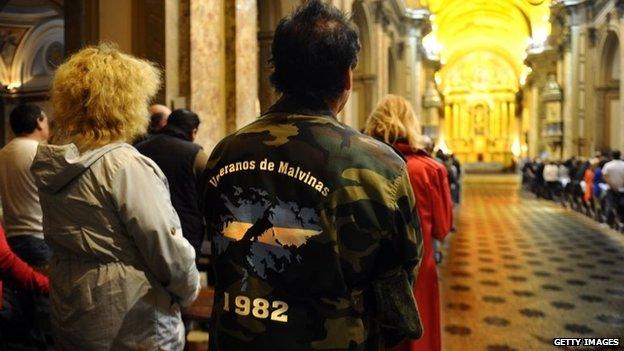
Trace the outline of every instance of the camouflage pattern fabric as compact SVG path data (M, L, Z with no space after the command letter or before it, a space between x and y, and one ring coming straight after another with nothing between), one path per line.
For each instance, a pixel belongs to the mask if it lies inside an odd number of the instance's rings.
M373 280L403 269L411 275L419 261L422 244L419 221L414 209L414 198L403 159L391 148L338 122L331 112L318 108L301 108L301 102L282 100L261 118L225 139L214 149L203 177L204 207L212 249L215 279L215 301L211 325L210 350L226 351L239 350L305 351L310 350L379 350L380 346L370 289Z

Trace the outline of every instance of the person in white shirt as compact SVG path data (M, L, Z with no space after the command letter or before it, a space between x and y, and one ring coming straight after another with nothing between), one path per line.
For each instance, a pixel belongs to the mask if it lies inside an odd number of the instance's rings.
M558 167L555 162L550 162L544 167L543 176L545 181L548 182L554 182L558 181L559 177L559 171Z
M624 192L624 162L621 158L621 152L617 150L612 152L612 161L606 163L603 169L603 175L611 190L618 192Z
M11 113L9 120L11 128L16 137L0 150L0 198L3 209L4 224L8 243L17 256L35 268L45 268L48 264L51 253L44 240L42 224L42 214L37 187L30 169L40 143L46 141L49 136L48 118L38 106L27 104L17 106ZM0 314L3 329L11 329L4 333L28 349L36 348L41 349L47 347L43 331L38 326L40 319L44 318L49 304L46 298L37 296L30 292L6 286L4 290L3 299L5 308Z
M20 105L11 112L10 119L10 125L16 137L0 150L0 197L3 207L6 236L11 247L22 259L34 266L43 266L47 261L46 257L26 257L30 256L38 256L25 252L21 252L21 246L27 246L26 242L31 242L43 241L42 214L38 193L30 168L36 153L38 145L49 137L49 131L48 118L38 106L32 105Z
M624 192L624 162L621 158L621 153L618 149L612 152L612 161L605 164L602 170L603 176L609 187L607 194L605 205L605 211L607 215L607 222L612 223L616 215L618 205L620 201L620 198Z
M543 177L546 184L546 194L545 194L547 198L552 199L554 194L559 186L559 168L555 162L548 162L544 167L543 173Z

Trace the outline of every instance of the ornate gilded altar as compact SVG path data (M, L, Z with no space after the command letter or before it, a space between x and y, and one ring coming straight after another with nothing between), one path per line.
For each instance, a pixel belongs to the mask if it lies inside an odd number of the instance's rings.
M442 69L440 73L442 90L445 97L444 118L442 134L449 149L464 162L497 162L508 166L513 163L512 145L517 138L517 128L515 108L515 93L518 89L517 76L513 66L501 56L485 51L477 51L464 56L455 63Z

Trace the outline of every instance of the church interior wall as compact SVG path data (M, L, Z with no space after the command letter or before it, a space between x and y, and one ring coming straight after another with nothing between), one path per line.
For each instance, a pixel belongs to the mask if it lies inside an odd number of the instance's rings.
M32 35L36 28L49 28L30 39L26 34L19 45L3 53L0 75L4 88L4 116L18 101L36 101L49 110L47 91L55 68L45 65L45 55L54 55L55 62L62 62L65 50L70 53L80 46L105 41L115 42L122 50L153 61L163 69L163 88L156 101L175 108L186 107L196 111L203 118L198 141L209 150L221 138L253 120L280 97L270 85L270 47L274 30L280 20L303 0L237 0L233 1L195 0L90 0L86 1L68 0L61 6L51 0L49 13L34 24L32 18L20 24L11 19L10 13L0 13L0 27L10 27L18 34L20 28L29 28ZM549 157L590 156L597 150L624 148L624 103L619 83L623 78L623 50L619 50L624 28L616 0L594 4L584 1L552 8L553 51L556 58L534 66L532 76L522 88L521 105L516 112L515 99L512 95L502 103L488 104L494 114L503 116L499 122L494 117L488 122L494 137L510 134L509 140L489 141L506 150L517 138L523 146L525 155L539 156L548 151ZM447 107L423 107L424 93L430 87L438 89L435 78L441 67L424 56L423 37L427 32L428 15L423 21L413 19L401 0L330 0L333 4L350 14L359 30L362 49L354 76L352 97L339 117L342 121L360 130L379 100L388 93L400 94L410 100L433 137L447 129L451 136L467 133L470 123L463 126L455 124L470 118L470 110L455 103L452 96L445 96ZM563 93L561 112L564 127L561 145L544 139L543 133L546 105L541 98L546 76L554 73ZM486 160L507 162L510 156L490 154ZM66 32L64 28L81 28L80 35ZM5 140L10 137L5 126L0 133ZM77 19L75 8L82 8L84 16ZM24 61L27 74L19 71ZM64 13L64 9L71 9L72 14ZM72 39L66 46L65 38Z
M99 1L99 26L100 40L115 43L122 51L132 53L133 51L133 44L132 42L133 36L127 34L132 33L133 13L133 2L125 0L109 0L105 1Z

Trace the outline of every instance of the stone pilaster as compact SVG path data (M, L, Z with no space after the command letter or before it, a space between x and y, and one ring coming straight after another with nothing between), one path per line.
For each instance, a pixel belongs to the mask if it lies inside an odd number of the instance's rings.
M199 114L202 119L198 136L199 141L208 151L223 137L248 123L258 116L257 99L257 9L256 0L217 1L211 0L190 0L190 27L189 34L190 40L189 55L190 59L189 86L190 108Z
M202 119L197 141L207 150L211 150L218 141L226 135L226 101L223 87L225 83L225 48L224 2L211 0L190 0L190 11L190 62L190 109L196 112Z

